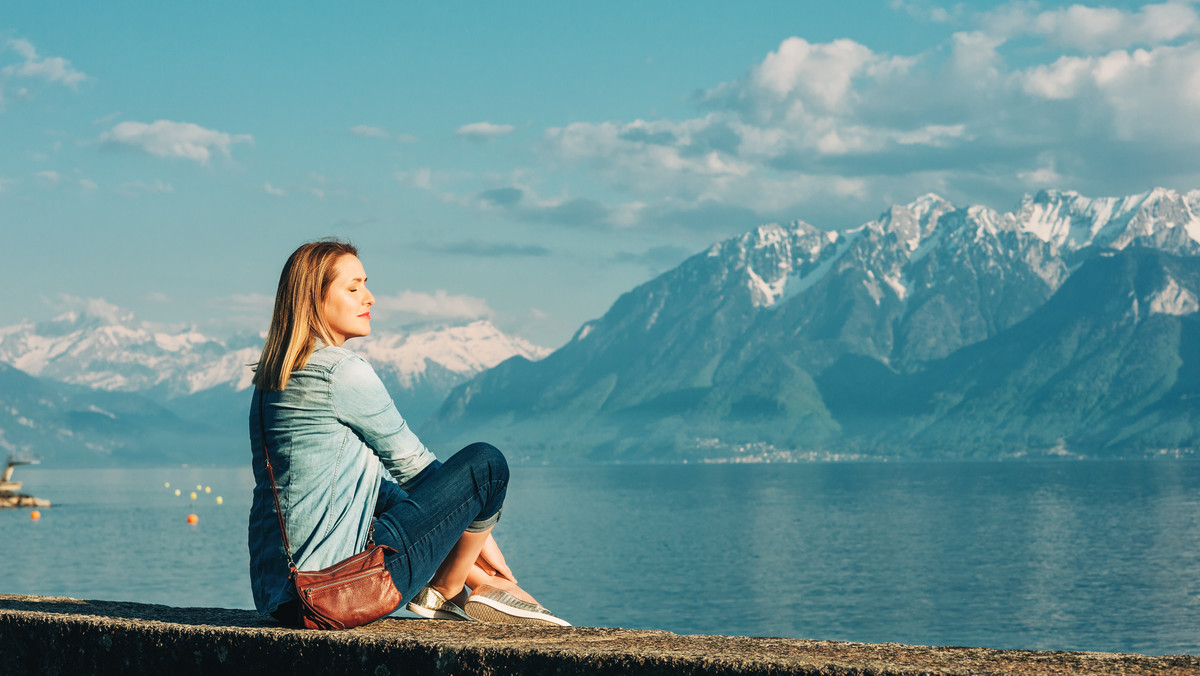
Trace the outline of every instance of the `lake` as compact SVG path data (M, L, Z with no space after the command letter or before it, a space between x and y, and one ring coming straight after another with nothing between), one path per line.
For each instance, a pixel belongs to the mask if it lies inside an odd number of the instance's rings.
M745 465L662 465L516 466L497 538L522 585L548 607L577 625L661 629L678 632L1012 648L1200 654L1200 462L1158 460L1110 462L948 463L814 463ZM253 608L247 575L246 520L253 481L249 468L78 470L19 467L15 479L25 481L24 491L55 502L33 521L29 509L0 510L0 592L196 606Z

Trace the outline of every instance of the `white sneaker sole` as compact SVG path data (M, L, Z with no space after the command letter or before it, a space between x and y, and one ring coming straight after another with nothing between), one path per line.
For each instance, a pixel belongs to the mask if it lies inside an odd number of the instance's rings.
M555 616L513 607L486 597L472 595L464 606L464 611L470 616L480 621L485 622L519 624L534 624L570 627L570 623Z

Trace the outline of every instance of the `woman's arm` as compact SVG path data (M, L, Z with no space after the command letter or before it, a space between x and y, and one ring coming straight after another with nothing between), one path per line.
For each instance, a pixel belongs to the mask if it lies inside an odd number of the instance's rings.
M397 481L402 483L417 474L436 459L412 431L398 411L381 381L367 362L357 355L352 355L340 362L333 370L331 382L332 403L338 419L353 428L375 452L384 466Z

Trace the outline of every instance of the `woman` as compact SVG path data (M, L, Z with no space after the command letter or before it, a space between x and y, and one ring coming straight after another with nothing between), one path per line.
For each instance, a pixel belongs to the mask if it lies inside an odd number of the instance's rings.
M466 447L442 464L416 437L397 410L377 375L362 358L342 346L348 339L369 335L373 297L367 289L365 271L352 244L331 239L302 244L289 258L279 280L274 309L263 352L254 374L255 392L249 416L255 486L249 521L250 574L257 609L291 626L298 623L298 610L264 456L264 440L270 455L293 558L299 570L319 570L362 551L369 538L396 551L386 556L386 567L409 610L426 618L566 625L520 588L490 532L499 517L508 481L508 466L498 449L481 442Z

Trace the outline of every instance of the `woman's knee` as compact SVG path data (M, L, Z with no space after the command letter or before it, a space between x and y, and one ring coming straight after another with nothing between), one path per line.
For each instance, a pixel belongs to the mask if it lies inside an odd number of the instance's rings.
M507 483L509 476L509 470L507 460L501 451L491 444L484 442L474 442L458 452L466 455L476 467L486 467L489 473L494 479Z

